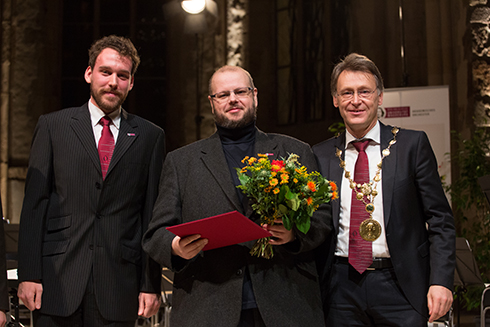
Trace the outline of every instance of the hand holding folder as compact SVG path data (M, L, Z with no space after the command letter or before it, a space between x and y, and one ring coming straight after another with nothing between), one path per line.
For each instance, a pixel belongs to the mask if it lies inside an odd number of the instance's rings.
M208 244L202 249L204 251L213 249L271 236L271 234L263 229L258 225L237 211L233 211L227 213L169 227L167 229L176 235L182 238L192 235L200 234L202 239L208 239Z

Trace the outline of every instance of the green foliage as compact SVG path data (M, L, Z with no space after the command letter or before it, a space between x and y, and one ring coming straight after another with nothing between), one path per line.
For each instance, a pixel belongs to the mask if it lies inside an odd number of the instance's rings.
M299 155L292 154L286 159L269 161L268 155L258 154L259 159L246 157L242 161L248 163L243 169L236 168L241 185L237 186L252 200L252 208L261 218L261 224L273 225L275 220L281 219L285 228L289 230L295 226L301 232L305 234L310 230L310 219L314 212L320 205L338 197L335 183L328 181L318 172L307 172L307 168L298 162ZM272 256L272 247L260 244L251 251L253 255L268 257Z
M490 282L490 215L488 205L485 196L478 183L478 178L490 174L490 166L487 155L490 151L490 133L487 128L477 128L469 139L463 139L459 133L453 132L453 138L457 143L457 150L452 157L452 162L459 170L459 174L446 189L451 196L457 229L461 237L466 238L470 244L484 282ZM464 304L468 310L479 306L483 287L473 287L468 288L467 292L463 293Z
M342 122L337 122L332 124L331 124L328 129L328 131L332 133L337 136L341 134L344 130L345 132L345 124Z

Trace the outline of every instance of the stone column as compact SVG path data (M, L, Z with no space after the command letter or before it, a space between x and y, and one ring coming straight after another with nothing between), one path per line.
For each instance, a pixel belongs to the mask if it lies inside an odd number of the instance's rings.
M60 93L62 4L62 0L2 0L0 5L2 26L0 44L2 51L1 55L0 114L0 177L0 181L4 216L14 223L18 223L23 199L25 179L33 131L38 119L41 114L60 109Z
M474 110L475 124L480 127L490 127L490 45L489 41L490 29L490 4L485 0L469 0L470 25L472 42L471 47L471 52L473 92L472 96L474 105Z

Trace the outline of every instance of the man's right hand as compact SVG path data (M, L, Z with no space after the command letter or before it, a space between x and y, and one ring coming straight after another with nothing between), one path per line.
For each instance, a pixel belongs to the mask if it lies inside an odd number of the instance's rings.
M176 255L188 260L196 256L204 247L208 243L208 239L200 239L201 235L197 234L189 236L184 238L180 238L179 236L174 237L172 241L172 254Z
M43 287L41 282L33 281L24 281L19 284L18 290L18 294L17 294L19 298L30 311L33 311L41 308L41 300L43 291Z

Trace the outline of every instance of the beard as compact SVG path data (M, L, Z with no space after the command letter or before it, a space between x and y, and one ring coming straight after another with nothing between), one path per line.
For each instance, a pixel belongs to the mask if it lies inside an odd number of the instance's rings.
M118 97L111 100L114 101L108 101L103 97L106 92L102 89L96 90L92 89L92 83L90 87L90 92L91 96L94 100L99 108L107 114L112 112L120 108L122 104L125 100L128 94L128 93L124 94L118 91L112 91Z
M240 120L233 120L228 118L225 114L219 113L215 110L214 113L214 117L215 123L219 126L230 129L234 129L243 127L248 125L252 122L256 120L257 109L254 103L252 108L246 109L243 116Z

